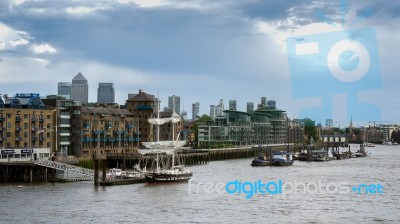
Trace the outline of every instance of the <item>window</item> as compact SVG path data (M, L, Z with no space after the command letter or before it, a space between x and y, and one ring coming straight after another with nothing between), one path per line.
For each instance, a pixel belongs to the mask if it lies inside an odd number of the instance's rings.
M27 129L28 127L28 123L24 123L24 129Z
M47 119L50 119L52 117L49 115L47 115Z
M7 114L7 118L11 118L11 114Z
M7 122L7 127L8 129L11 128L11 122Z
M24 137L28 137L28 132L24 132Z
M24 118L27 119L28 118L28 114L24 114Z
M48 131L47 136L47 138L50 138L50 133Z

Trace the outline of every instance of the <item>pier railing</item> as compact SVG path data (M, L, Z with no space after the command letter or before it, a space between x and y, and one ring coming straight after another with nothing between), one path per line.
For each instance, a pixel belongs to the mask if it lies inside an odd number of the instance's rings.
M40 160L35 160L35 165L37 165L55 169L61 171L63 171L63 173L58 173L57 176L58 179L67 181L84 180L93 180L94 178L94 170L84 168L67 164L55 161L53 161L45 159L38 159ZM101 175L100 171L98 175Z

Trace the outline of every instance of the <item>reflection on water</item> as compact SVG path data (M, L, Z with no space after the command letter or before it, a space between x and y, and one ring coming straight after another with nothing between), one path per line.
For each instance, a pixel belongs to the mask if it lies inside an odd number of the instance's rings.
M276 181L280 179L284 182L347 182L353 185L379 183L383 186L384 194L358 194L351 192L344 194L314 194L301 192L296 194L280 195L256 194L248 200L244 195L223 193L214 191L206 192L202 186L197 193L193 191L189 194L188 183L181 183L157 185L142 184L106 187L94 187L92 182L29 184L20 184L0 185L0 223L142 223L146 222L153 223L252 223L256 222L273 223L344 223L357 222L372 223L376 222L389 223L400 222L400 192L397 188L400 183L400 175L398 169L398 161L400 161L400 146L378 146L368 150L372 153L369 157L325 162L320 163L295 161L294 165L289 167L250 167L251 159L243 159L212 162L206 165L190 167L194 171L193 185L209 182L215 184L220 182L227 183L231 181Z

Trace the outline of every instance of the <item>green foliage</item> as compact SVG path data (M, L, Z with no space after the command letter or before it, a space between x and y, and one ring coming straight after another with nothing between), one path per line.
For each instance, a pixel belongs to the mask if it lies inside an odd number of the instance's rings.
M307 143L310 142L311 138L315 141L319 139L317 129L315 125L315 121L312 120L308 118L305 118L304 121L304 132L306 136Z
M344 134L344 131L336 127L333 127L332 130L334 133L340 134Z

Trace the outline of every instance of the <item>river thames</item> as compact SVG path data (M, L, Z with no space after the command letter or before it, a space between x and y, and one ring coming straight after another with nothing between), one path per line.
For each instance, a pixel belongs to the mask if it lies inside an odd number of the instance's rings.
M368 148L370 155L364 158L357 158L324 162L296 162L290 167L250 167L252 158L211 162L206 165L190 166L194 174L192 181L188 183L163 184L159 185L141 184L104 187L95 187L92 182L52 183L41 183L31 184L17 183L0 185L0 223L201 223L254 223L258 222L269 223L400 223L400 174L399 170L400 146L378 146ZM285 184L287 192L274 194L256 192L250 197L243 192L235 191L234 184L229 188L231 194L226 191L225 186L235 181L243 183L248 182L254 183L259 180L264 183L271 182L276 183L280 181ZM296 193L290 184L300 183L300 190ZM361 186L360 192L351 188ZM382 186L377 192L377 185Z

